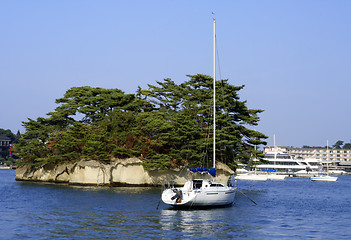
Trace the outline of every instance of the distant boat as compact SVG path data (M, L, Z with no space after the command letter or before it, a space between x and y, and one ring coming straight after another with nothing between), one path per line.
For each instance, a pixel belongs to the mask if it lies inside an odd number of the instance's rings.
M192 178L186 182L183 187L179 188L172 187L164 190L161 197L163 202L174 207L209 207L230 206L234 201L236 191L236 187L223 185L224 184L206 179L193 179ZM216 175L216 150L215 137L216 132L215 97L216 75L215 74L215 59L216 53L215 42L215 19L213 19L213 26L214 32L213 39L214 47L213 51L214 57L213 93L213 168L201 168L189 169L191 174L199 172L200 173L209 173L214 179Z
M313 181L337 181L338 177L335 177L327 175L320 175L322 176L311 177L310 179Z
M256 181L276 180L283 180L285 179L285 175L277 175L275 169L271 169L262 171L259 173L257 173L257 165L254 170L255 171L247 172L249 171L244 172L243 169L237 169L237 171L236 171L238 175L234 178L237 180ZM252 161L256 162L259 160L255 159ZM256 147L255 145L255 149L256 151Z
M333 174L338 175L344 175L349 174L347 172L341 169L329 169L329 173L335 175Z
M276 174L273 172L267 173L269 172L262 173L258 173L254 171L252 172L248 172L248 171L244 173L239 173L235 178L235 180L242 180L253 181L257 181L276 180L285 180L286 175L280 175Z
M286 175L271 174L268 174L267 177L268 180L285 180L286 176Z
M248 171L244 169L237 169L236 172L235 180L239 180L254 181L266 181L268 179L267 176L268 175L261 175L257 174L256 170L254 171Z
M329 166L328 168L329 164L328 162L329 160L329 155L328 140L327 142L327 173L326 175L320 174L319 175L315 177L313 177L309 178L313 181L337 181L338 177L330 176L329 175Z
M9 166L0 165L0 169L11 169L11 167Z
M239 180L254 181L266 181L268 179L267 175L261 175L254 173L249 172L249 173L237 175L235 178L235 180Z
M302 170L307 171L308 168L312 172L318 171L318 165L320 161L316 159L299 159L293 158L288 152L274 151L265 153L265 157L262 159L266 161L265 162L256 166L257 172L266 171L275 171L275 174L280 175L291 175L297 173Z
M299 171L297 171L294 175L294 176L299 177L314 177L319 175L319 172L314 170L313 171L301 170Z
M277 153L275 141L275 134L274 136L274 150L275 150L273 165L274 163L273 169L268 169L263 171L269 175L267 175L267 179L272 180L285 180L286 175L281 174L279 175L278 176L276 167L277 157Z

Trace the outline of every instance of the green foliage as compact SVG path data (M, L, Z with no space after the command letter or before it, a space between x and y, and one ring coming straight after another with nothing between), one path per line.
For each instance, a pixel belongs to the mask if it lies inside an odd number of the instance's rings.
M188 76L190 80L178 85L169 79L157 82L157 85L149 85L148 89L144 90L139 87L136 94L124 94L121 90L86 87L74 87L68 90L62 98L55 100L59 105L54 112L48 113L49 118L39 118L35 121L31 119L24 123L26 132L21 139L19 147L23 163L39 165L46 163L55 163L69 161L77 161L83 158L94 159L103 162L109 162L113 157L124 158L135 156L142 158L145 169L156 169L160 170L186 164L190 166L207 167L212 165L213 114L212 99L213 86L211 77L199 74ZM247 127L258 125L259 119L258 115L263 110L253 109L248 109L245 101L240 101L238 93L244 86L235 87L229 84L227 79L217 83L216 115L217 141L216 153L219 160L234 168L238 162L249 162L252 156L259 156L263 153L254 149L256 145L265 144L264 140L266 136Z
M345 143L344 141L340 140L338 140L332 147L332 148L337 149L351 149L351 143Z
M351 142L349 143L345 143L344 141L340 140L338 140L334 145L330 146L329 147L329 148L334 149L351 149ZM312 146L314 147L304 145L303 148L327 148L327 146L322 146L324 147L318 146Z
M337 149L341 149L341 147L344 143L345 142L340 140L336 142L332 147L332 148Z
M13 132L9 129L5 130L5 129L0 128L0 136L7 137L9 137L11 139L11 143L18 143L21 136L20 132L18 131L16 135L12 133Z
M13 164L13 162L9 160L8 160L4 162L6 163L5 164L8 166L11 166L9 165Z
M47 120L43 118L38 118L37 121L31 119L27 119L30 121L23 123L23 124L27 131L22 137L18 145L18 149L22 149L20 153L22 160L28 163L42 162L41 158L42 159L48 157L50 153L48 146L50 135L54 132L52 131L53 127L48 124Z

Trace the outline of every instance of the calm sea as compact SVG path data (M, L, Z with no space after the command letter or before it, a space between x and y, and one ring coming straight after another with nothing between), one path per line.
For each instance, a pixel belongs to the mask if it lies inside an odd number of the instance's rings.
M0 170L0 239L175 239L328 239L351 239L351 176L340 176L338 182L312 182L307 178L289 178L284 181L250 182L241 181L237 183L241 191L257 203L256 206L242 194L238 191L233 207L207 210L173 210L161 203L158 210L156 208L160 198L161 188L119 188L97 187L78 187L62 185L20 182L16 182L14 170Z

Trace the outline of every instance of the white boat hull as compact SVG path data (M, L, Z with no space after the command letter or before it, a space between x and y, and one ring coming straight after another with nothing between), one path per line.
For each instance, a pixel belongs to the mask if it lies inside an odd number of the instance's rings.
M161 198L164 203L170 205L174 207L214 207L229 206L233 204L235 196L236 191L236 187L229 187L224 185L217 187L206 187L206 185L202 187L197 189L193 189L191 185L193 182L189 181L181 188L170 188L163 191Z
M251 174L242 174L244 175L239 175L235 177L235 180L239 180L254 181L266 181L267 179L267 175L263 175Z
M328 176L318 176L316 177L311 177L310 179L313 181L337 181L338 177Z
M270 180L285 180L286 175L281 175L273 174L269 174L268 176L267 174L267 179Z
M336 175L345 175L348 173L346 171L333 169L331 170L329 170L329 174Z
M315 171L310 171L303 170L296 172L294 175L294 176L299 177L317 177L319 174L319 172Z

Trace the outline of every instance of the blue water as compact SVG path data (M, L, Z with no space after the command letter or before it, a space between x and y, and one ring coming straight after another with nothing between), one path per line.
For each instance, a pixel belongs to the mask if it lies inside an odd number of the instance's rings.
M161 188L119 188L97 187L79 187L62 185L22 182L15 182L15 174L13 170L0 170L0 239L173 239L297 239L351 239L351 176L340 176L338 182L313 182L306 178L289 178L284 181L250 182L240 181L238 186L242 192L257 203L257 206L238 191L233 207L226 208L203 210L173 210L161 203L158 210L156 208L160 198Z

